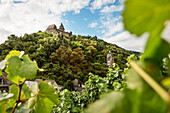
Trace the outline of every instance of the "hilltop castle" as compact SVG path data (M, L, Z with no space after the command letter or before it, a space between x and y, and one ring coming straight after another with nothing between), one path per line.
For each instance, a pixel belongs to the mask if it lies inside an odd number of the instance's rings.
M61 25L60 25L58 30L57 27L55 24L49 25L47 29L46 30L47 33L58 34L63 35L68 37L72 36L72 32L67 32L63 31L65 30L63 25L61 22Z

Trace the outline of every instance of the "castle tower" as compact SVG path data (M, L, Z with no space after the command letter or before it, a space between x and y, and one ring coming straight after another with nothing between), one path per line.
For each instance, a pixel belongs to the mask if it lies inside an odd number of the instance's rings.
M65 30L63 25L62 22L59 28L59 30L64 31Z
M51 25L50 24L46 30L47 34L48 33L56 34L57 32L57 26L54 24Z
M114 57L111 51L110 49L107 55L107 66L110 68L114 67L113 66L114 61Z
M65 36L70 37L72 36L72 32L65 32L65 30L63 25L62 22L58 30L57 27L55 24L49 25L47 29L46 30L47 33L58 34Z

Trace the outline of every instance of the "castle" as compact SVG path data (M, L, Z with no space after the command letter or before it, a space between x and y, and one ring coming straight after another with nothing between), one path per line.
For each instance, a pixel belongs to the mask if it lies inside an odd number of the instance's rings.
M58 34L63 35L68 37L72 36L72 32L65 32L65 30L63 25L61 22L61 25L60 25L58 30L57 27L55 24L49 25L47 29L46 30L47 33Z

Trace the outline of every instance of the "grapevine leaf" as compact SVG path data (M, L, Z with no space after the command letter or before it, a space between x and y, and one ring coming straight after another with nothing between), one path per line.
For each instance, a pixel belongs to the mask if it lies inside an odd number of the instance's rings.
M127 83L128 88L135 89L139 91L140 93L143 89L143 86L144 84L142 79L137 73L134 69L129 69L128 74L127 72L127 77L128 85Z
M9 99L14 96L13 95L12 93L6 94L8 93L0 93L0 113L5 113L8 106L7 107L9 100L7 99Z
M24 85L22 87L22 91L23 93L22 98L30 98L31 96L31 90L26 86L28 85L24 83Z
M7 60L11 57L14 56L18 56L18 58L21 54L20 51L15 50L11 50L13 51L10 51L8 55L7 55L5 59Z
M20 108L18 111L18 109L14 112L17 113L30 113L30 109L27 108L27 107L24 107Z
M17 56L13 56L9 58L8 61L9 62L8 65L8 72L10 73L7 73L11 76L17 76L19 72L21 61L19 57Z
M168 20L170 17L170 13L169 15L170 10L169 5L170 7L170 3L169 0L133 0L127 0L125 3L125 9L123 13L123 20L125 29L130 31L133 34L135 34L139 36L146 32L149 32L156 28L160 28L161 29L167 19Z
M125 9L123 13L123 14L125 29L130 31L130 32L139 36L146 32L148 32L150 35L145 48L145 51L142 58L145 62L146 60L149 65L150 62L150 66L148 67L152 67L155 68L156 66L159 67L162 60L162 58L166 57L170 51L170 44L162 39L161 36L161 34L164 28L164 24L170 17L170 13L169 15L170 9L170 4L169 0L161 0L163 1L157 0L142 0L138 1L134 0L127 0L125 4Z
M99 100L97 101L88 108L85 112L86 113L127 113L127 110L130 113L131 113L131 104L129 104L127 99L125 99L125 95L121 92L116 92L114 91L104 96Z
M44 97L43 96L46 98L50 99L53 103L58 104L58 99L57 101L58 96L55 94L56 90L54 88L51 84L47 84L45 81L43 83L42 81L39 85L39 91L40 89L39 93L43 95L40 96Z
M54 104L58 104L58 95L57 95L55 90L52 85L48 84L44 81L42 83L41 81L39 85L35 84L32 88L31 86L31 92L32 90L34 95L35 94L32 98L30 98L28 102L28 106L29 108L33 108L32 111L34 113L39 113L43 112L47 113L51 112L52 109Z
M29 113L30 111L30 110L27 106L23 104L19 104L15 111L15 113Z
M18 99L19 91L19 87L13 84L13 85L10 86L10 88L9 92L13 94L13 96L10 100L8 107L9 108L13 108L17 99ZM25 83L22 87L21 94L21 99L20 97L21 100L30 98L31 96L31 92Z
M139 92L136 90L126 89L122 92L116 92L114 91L106 95L102 98L91 105L86 111L86 113L128 113L126 112L131 113L167 113L167 104L152 90L146 90L143 92ZM146 94L147 92L147 96Z
M26 79L24 78L20 78L22 77L18 76L20 69L21 61L19 57L17 56L10 56L12 57L8 58L8 66L5 71L5 73L6 71L8 75L8 79L9 79L14 83L18 84L20 82L18 81L23 81Z
M31 92L25 83L22 87L21 94L21 100L26 98L30 98L31 96ZM11 85L10 88L9 92L14 94L13 99L17 100L18 99L19 91L19 87L15 85Z
M146 85L145 89L141 92L136 91L138 90L134 90L128 89L124 90L125 96L126 94L126 99L128 99L130 104L132 105L132 113L167 113L167 103L162 100L155 91L154 91L146 84L144 85Z
M12 96L13 98L13 94L12 93L6 94L8 93L0 93L0 101L11 98Z
M37 72L37 67L35 63L36 62L31 61L29 57L27 56L29 55L24 55L23 58L23 62L20 67L19 76L20 76L27 79L31 79L35 78L35 76Z
M154 31L150 34L150 36L146 45L144 54L143 54L142 58L145 62L149 62L153 65L152 66L156 67L155 66L159 67L161 65L162 61L163 58L168 56L168 55L170 52L170 44L161 38L159 32L158 33Z

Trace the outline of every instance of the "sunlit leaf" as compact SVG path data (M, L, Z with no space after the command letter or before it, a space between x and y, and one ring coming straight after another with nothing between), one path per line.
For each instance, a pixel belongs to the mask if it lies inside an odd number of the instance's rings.
M123 93L119 92L112 92L106 95L101 99L97 101L88 108L85 113L127 113L127 110L130 113L131 113L131 104L128 103L128 100L125 99L125 95Z
M14 83L18 84L20 80L21 81L24 81L25 79L26 78L21 78L19 75L20 68L21 62L20 58L17 56L11 56L8 60L8 66L5 71L8 75L7 78L8 76L8 80L9 79Z
M39 85L36 84L33 88L32 86L31 91L36 95L34 96L33 97L29 99L28 103L28 107L31 108L32 108L32 112L35 113L42 113L40 112L50 113L52 109L54 104L58 104L58 97L55 90L52 85L48 84L44 81L42 83L41 81Z
M169 19L170 17L170 13L169 15L170 10L169 6L170 4L169 0L133 0L127 0L125 3L125 9L123 13L123 20L125 28L125 29L129 31L133 34L135 34L139 36L146 32L150 32L154 30L152 29L158 28L161 30L164 25L165 21Z
M7 108L8 108L9 100L12 96L13 98L13 94L11 93L7 94L9 93L0 93L0 113L5 113Z
M23 58L23 62L22 62L20 67L19 76L20 76L27 79L31 79L35 78L35 76L37 72L37 67L35 63L36 62L31 61L29 57L27 56L29 55L24 55Z
M8 55L7 55L5 59L7 60L11 57L14 56L18 56L18 58L21 54L20 51L15 50L11 50L13 51L10 51Z

